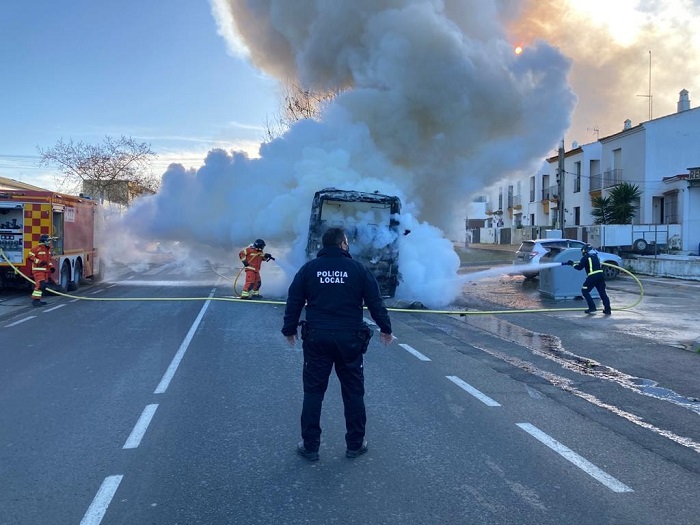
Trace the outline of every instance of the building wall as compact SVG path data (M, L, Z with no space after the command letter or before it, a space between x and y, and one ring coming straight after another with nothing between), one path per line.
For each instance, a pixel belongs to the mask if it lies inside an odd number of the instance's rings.
M655 224L654 203L673 187L662 179L688 173L689 167L700 166L700 107L655 119L567 152L564 159L565 179L564 205L565 211L565 227L575 227L575 208L580 207L580 226L589 226L593 224L590 188L592 179L608 171L620 169L620 181L638 185L642 193L639 210L633 222L637 224ZM522 206L522 227L551 227L553 217L559 217L555 203L542 201L543 190L556 184L558 161L556 156L545 160L535 174L524 174L519 183L513 180L497 183L484 191L493 211L498 209L499 195L507 198L509 184L518 189ZM700 187L691 188L687 180L676 184L679 190L679 215L683 233L683 251L697 251L700 243ZM502 219L505 227L515 226L516 215L510 216L504 202ZM574 193L574 182L577 162L581 162L581 192ZM530 179L535 176L535 200L530 202ZM591 173L591 161L598 161L597 173ZM550 175L548 184L543 184L543 175ZM610 188L602 190L602 196L607 195ZM531 216L535 216L534 225Z

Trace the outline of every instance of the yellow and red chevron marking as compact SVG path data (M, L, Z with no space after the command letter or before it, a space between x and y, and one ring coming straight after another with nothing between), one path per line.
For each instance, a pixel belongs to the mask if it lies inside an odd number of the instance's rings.
M51 204L26 203L24 206L24 256L26 261L28 251L39 242L39 238L43 234L51 235L51 224L52 208Z

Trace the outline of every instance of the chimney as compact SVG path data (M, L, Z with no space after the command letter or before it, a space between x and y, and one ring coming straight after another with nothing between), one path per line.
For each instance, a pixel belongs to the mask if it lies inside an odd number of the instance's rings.
M624 125L623 130L626 130L631 128L632 127L632 123L630 119L628 119L624 121Z
M680 113L689 110L690 108L689 92L685 88L679 92L679 100L677 104L677 112Z

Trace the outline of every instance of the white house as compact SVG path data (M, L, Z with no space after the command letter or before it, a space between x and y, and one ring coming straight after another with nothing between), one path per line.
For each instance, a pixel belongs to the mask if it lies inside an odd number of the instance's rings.
M687 90L681 90L677 112L633 126L627 120L622 131L582 146L574 143L569 151L564 151L563 195L557 177L560 159L558 155L548 158L537 172L523 180L502 182L484 191L488 196L493 211L502 210L504 228L524 229L524 238L537 236L545 229L561 229L559 222L559 205L564 204L564 228L571 237L571 228L593 226L591 197L605 196L614 185L625 182L637 185L642 193L634 224L681 224L682 251L696 251L700 242L700 108L691 109Z

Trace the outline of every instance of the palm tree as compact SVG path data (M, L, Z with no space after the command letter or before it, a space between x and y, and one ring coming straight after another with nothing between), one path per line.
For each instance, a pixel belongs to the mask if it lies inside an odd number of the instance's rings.
M594 218L595 224L630 224L637 212L638 208L636 201L641 197L641 191L637 185L624 182L613 187L610 191L608 197L593 197L591 214Z
M613 187L610 191L609 195L611 202L611 218L613 224L631 224L632 220L636 214L638 209L637 200L641 197L641 192L638 186L634 184L623 182Z
M610 215L611 217L611 202L609 197L604 197L601 196L592 198L592 209L591 214L594 218L594 224L611 224Z

